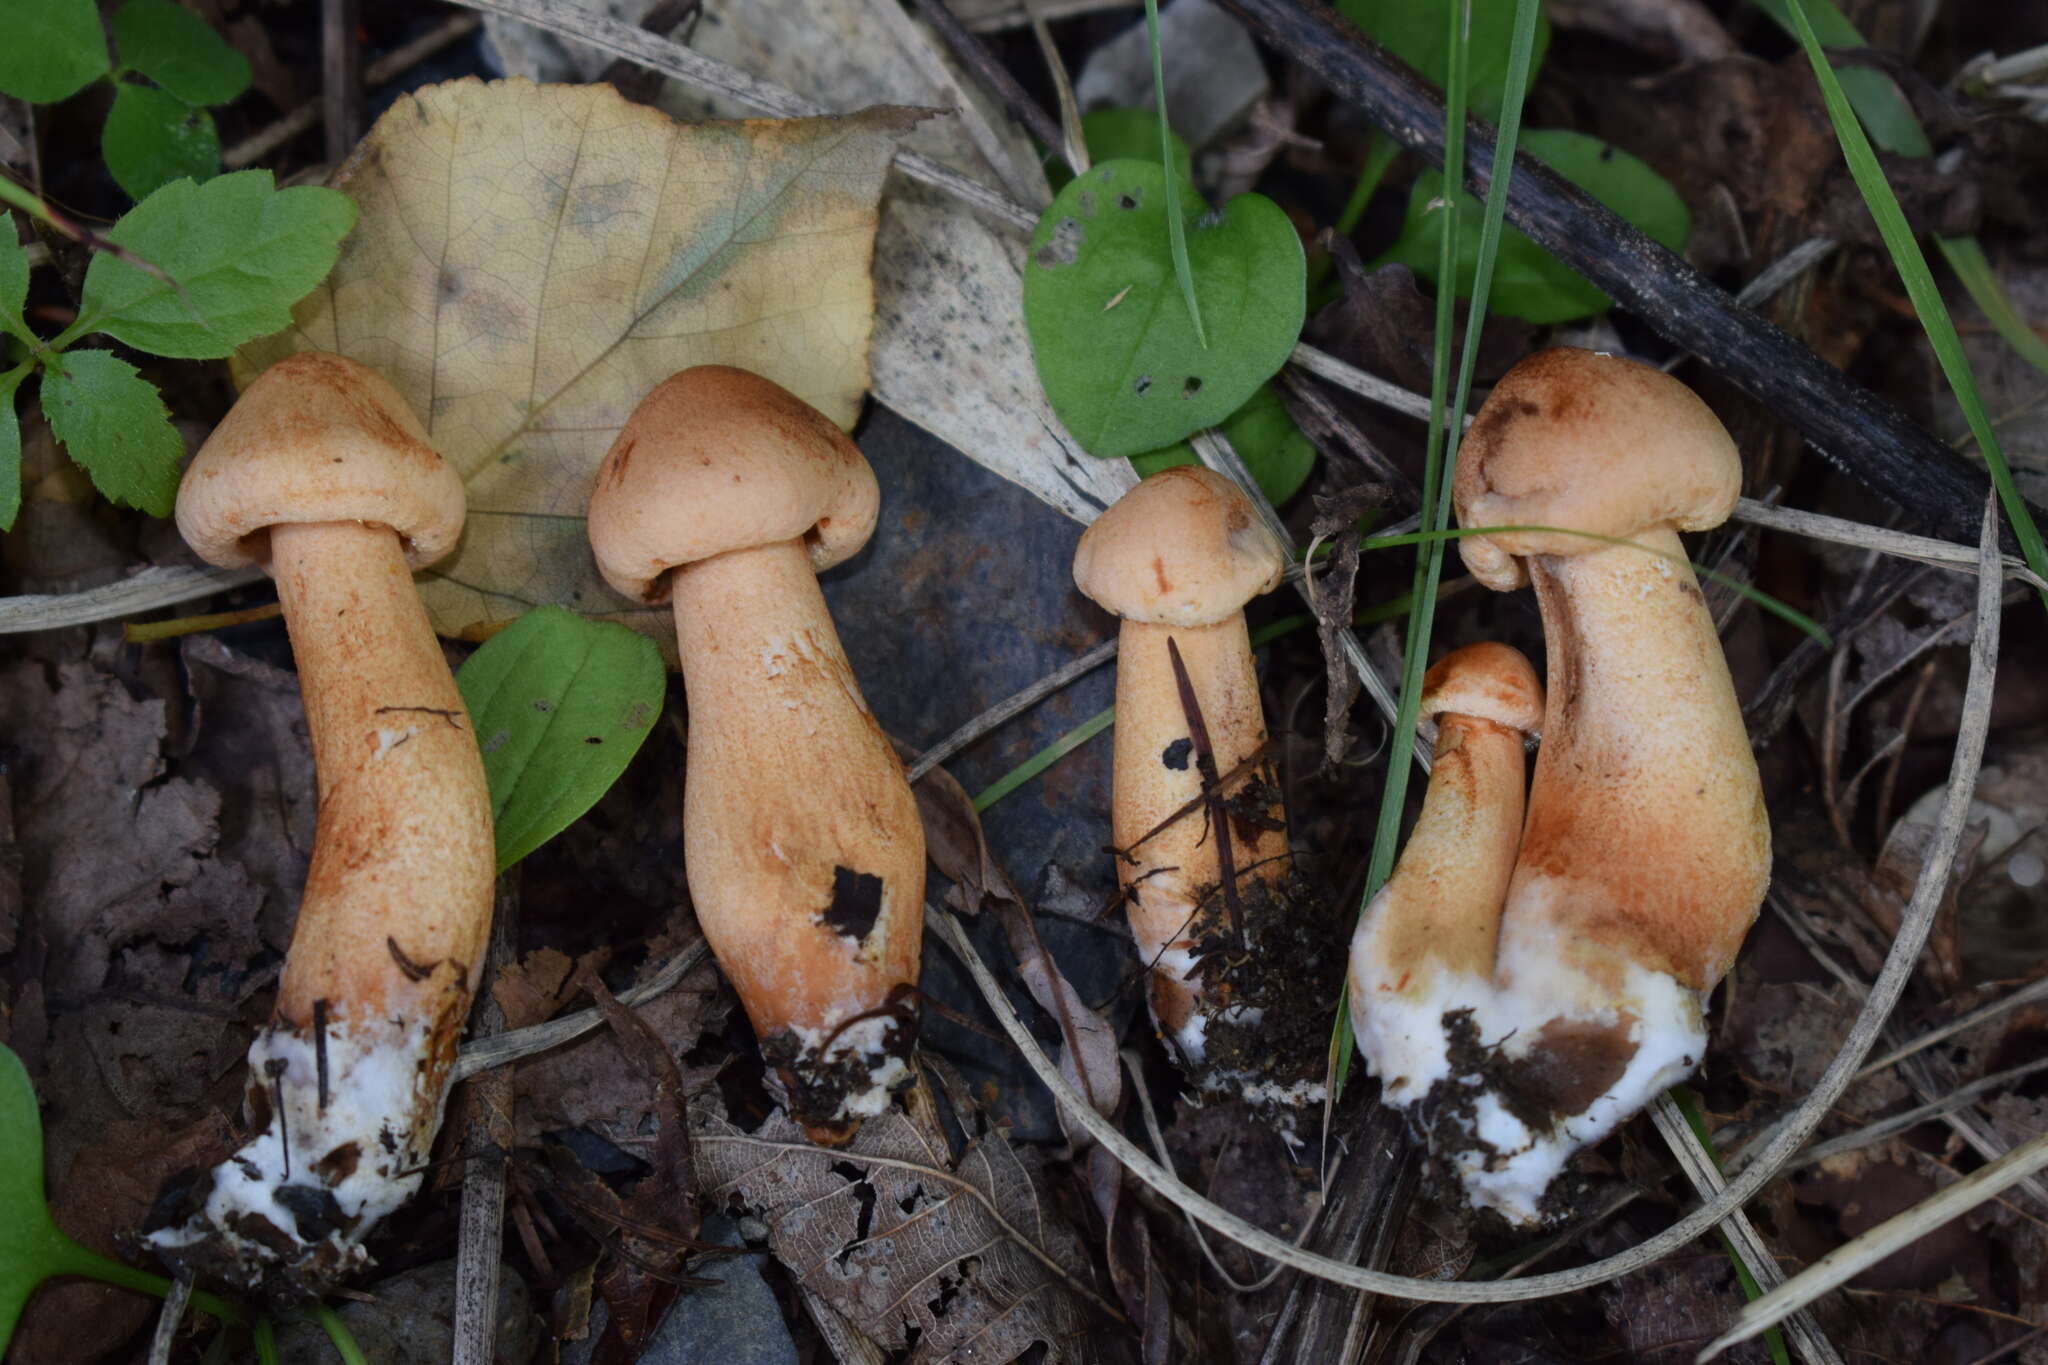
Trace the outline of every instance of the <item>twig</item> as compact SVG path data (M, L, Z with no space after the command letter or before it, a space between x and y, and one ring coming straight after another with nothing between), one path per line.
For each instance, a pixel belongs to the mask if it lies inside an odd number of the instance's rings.
M1012 718L1115 657L1119 641L1112 637L1025 688L984 711L929 748L914 761L906 773L907 781L913 785L933 769Z
M1704 1363L1731 1346L1749 1339L1888 1256L1908 1246L1936 1228L1982 1204L2037 1171L2048 1168L2048 1133L2044 1133L1832 1252L1776 1289L1745 1305L1736 1327L1712 1342L1695 1359Z
M347 157L362 132L363 110L363 77L359 39L361 0L322 0L322 102L325 126L325 158L329 164L338 165Z
M1983 1077L1913 1109L1887 1117L1812 1147L1800 1155L1798 1164L1804 1166L1865 1147L1929 1121L1942 1118L1970 1105L1981 1095L2000 1089L2048 1068L2048 1057L2041 1058Z
M551 1049L597 1028L603 1021L603 1013L594 1007L570 1015L489 1038L473 1038L462 1046L452 1072L452 1081L461 1081L482 1072ZM672 988L705 959L707 947L701 938L681 950L649 980L617 995L618 1002L635 1007L655 998Z
M193 1292L193 1281L190 1272L182 1270L172 1280L164 1298L156 1323L148 1356L148 1365L168 1365L175 1345L178 1329L187 1311Z
M972 71L1042 145L1055 149L1064 145L1059 128L1003 64L995 59L983 42L963 25L943 0L914 0L917 9L952 54Z
M1516 227L1676 345L1697 354L1794 428L1836 467L1893 502L1921 524L1954 538L1973 534L1989 479L1890 403L1853 381L1758 314L1740 305L1688 263L1524 153L1516 161L1508 193L1507 218ZM1330 9L1293 0L1224 0L1261 38L1312 72L1394 139L1434 165L1443 163L1444 109L1431 88ZM1466 157L1474 192L1483 194L1493 174L1494 130L1474 119L1466 130Z
M470 1156L464 1168L457 1257L453 1365L495 1365L498 1291L502 1262L507 1153L513 1144L513 1073L501 1069L474 1076L466 1090L471 1116L460 1147ZM484 981L493 982L515 959L514 941L520 902L517 865L499 877ZM502 1035L506 1021L504 1011L487 986L476 1010L471 1030L474 1040Z
M1660 1094L1650 1110L1653 1122L1686 1176L1703 1198L1725 1189L1725 1178L1707 1150L1703 1148L1681 1110L1668 1091ZM1720 1225L1729 1245L1761 1289L1770 1290L1785 1281L1774 1255L1747 1216L1739 1207ZM1842 1358L1808 1313L1795 1314L1788 1330L1804 1357L1815 1365L1841 1365Z
M1907 1057L1957 1034L1968 1030L2004 1013L2048 998L2048 975L2024 987L1927 1032L1865 1066L1855 1077L1859 1080L1891 1066Z
M178 566L152 566L111 584L74 593L25 595L0 599L0 634L29 632L95 623L187 602L261 580L265 575L260 568L232 570Z
M473 33L483 22L476 14L455 14L420 37L370 63L363 71L363 84L368 90L384 85L436 53ZM315 100L300 105L281 118L223 152L221 161L225 169L241 169L266 158L279 148L323 121L324 100Z

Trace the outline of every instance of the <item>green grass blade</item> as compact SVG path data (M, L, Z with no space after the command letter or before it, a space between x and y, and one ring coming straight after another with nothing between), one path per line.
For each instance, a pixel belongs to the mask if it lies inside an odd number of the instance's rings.
M2027 563L2038 574L2048 571L2048 550L2017 487L1983 403L1954 324L1942 300L1924 256L1877 161L1876 154L1827 58L1805 9L1806 0L1787 0L1797 33L1813 69L1852 174L1879 231L1943 371L1975 437L2001 503ZM2048 593L2042 593L2043 606L2048 608Z
M1169 196L1167 218L1170 250L1175 272L1198 344L1205 349L1208 345L1196 295L1187 249L1184 216L1178 209L1176 169L1172 153L1172 138L1167 112L1163 72L1163 58L1159 36L1157 0L1145 0L1147 27L1160 132L1161 160Z
M1697 1145L1717 1171L1725 1172L1698 1105L1697 1097L1687 1085L1677 1085L1667 1092L1684 1119L1690 1133ZM1735 1246L1732 1238L1723 1229L1720 1234L1727 1256L1736 1274L1745 1300L1753 1302L1763 1291ZM1790 1355L1780 1328L1772 1326L1764 1336L1774 1365L1791 1365Z
M1464 352L1458 368L1455 397L1450 396L1450 350L1456 254L1455 196L1446 195L1448 217L1443 235L1433 357L1431 417L1427 439L1423 492L1423 532L1436 533L1418 556L1412 601L1434 604L1441 578L1445 528L1450 520L1450 489L1499 245L1507 191L1533 59L1540 0L1517 0L1505 91L1468 312ZM1403 681L1390 748L1390 759L1360 913L1392 874L1412 765L1409 760L1418 723L1421 681L1426 670L1434 610L1411 612L1405 647ZM1464 184L1463 125L1469 55L1467 6L1453 6L1454 54L1446 90L1445 184L1453 188ZM1349 1010L1340 1003L1331 1039L1332 1100L1348 1078L1352 1049Z
M2020 313L1993 272L1980 243L1973 237L1937 237L1935 241L1955 274L1998 333L2037 370L2048 375L2048 346ZM1904 96L1884 72L1865 68L1853 68L1836 73L1851 105L1876 146L1885 152L1919 158L1930 157L1934 149ZM1807 15L1824 47L1862 47L1866 42L1852 22L1828 0L1805 0ZM1754 0L1763 11L1796 39L1798 33L1785 0Z
M1980 242L1975 237L1950 237L1935 235L1934 240L1949 266L1991 325L2008 344L2038 371L2048 375L2048 343L2021 314L1997 278Z

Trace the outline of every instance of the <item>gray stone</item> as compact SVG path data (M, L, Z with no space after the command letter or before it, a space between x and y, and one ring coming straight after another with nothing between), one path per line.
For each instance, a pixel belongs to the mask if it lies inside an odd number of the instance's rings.
M369 1287L375 1301L350 1301L336 1310L369 1361L377 1365L444 1365L452 1358L456 1263L452 1260L419 1267L390 1277ZM527 1365L535 1356L540 1340L525 1283L511 1267L500 1267L496 1356L508 1365ZM277 1336L281 1365L337 1365L341 1358L322 1326L307 1320L287 1325Z

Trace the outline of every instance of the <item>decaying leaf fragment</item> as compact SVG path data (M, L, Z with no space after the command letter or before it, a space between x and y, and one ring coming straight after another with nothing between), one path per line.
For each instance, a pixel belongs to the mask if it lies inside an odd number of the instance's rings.
M1088 1277L1092 1260L1071 1228L1044 1206L1032 1174L998 1128L987 1131L955 1161L936 1122L893 1108L865 1122L851 1145L837 1149L815 1148L781 1111L751 1135L714 1116L695 1136L698 1177L709 1207L737 1197L769 1224L773 1251L794 1276L877 1342L915 1362L954 1360L1009 1362L1043 1341L1047 1365L1073 1357L1091 1311L1067 1276Z
M421 582L437 631L454 636L548 603L613 618L667 639L662 613L628 610L595 573L582 524L593 471L634 405L661 380L688 366L719 362L759 371L848 427L869 381L867 354L874 302L870 271L878 199L897 136L923 116L916 110L883 106L836 118L685 124L622 99L611 87L458 80L404 96L383 116L332 182L357 200L360 220L327 284L299 304L290 330L247 346L235 358L241 383L296 349L327 349L372 366L393 383L423 419L435 447L466 479L469 523L460 550Z

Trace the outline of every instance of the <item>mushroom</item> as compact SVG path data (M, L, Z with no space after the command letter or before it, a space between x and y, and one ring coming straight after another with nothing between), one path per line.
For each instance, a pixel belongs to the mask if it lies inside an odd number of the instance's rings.
M589 507L588 531L599 567L614 589L640 603L672 602L689 710L684 826L687 880L701 928L752 1021L765 1057L785 1088L791 1113L820 1141L842 1141L910 1080L923 916L924 840L918 811L891 743L868 711L814 575L850 557L867 541L878 513L878 486L859 450L829 419L773 382L744 370L705 365L681 372L656 387L638 406L600 465Z
M1525 747L1541 722L1544 695L1528 659L1510 646L1485 641L1456 650L1431 667L1423 679L1419 714L1438 720L1435 759L1423 807L1391 877L1369 904L1352 938L1349 991L1354 1034L1368 1070L1381 1080L1384 1102L1407 1108L1450 1075L1450 1033L1444 1016L1473 1007L1490 996L1502 908L1516 860L1524 813Z
M245 1106L256 1136L187 1193L181 1218L148 1239L168 1258L244 1286L310 1294L367 1261L361 1239L416 1189L439 1122L459 1039L485 952L496 859L486 778L466 710L414 587L411 573L451 551L464 521L464 490L399 394L373 371L339 356L303 352L277 364L253 382L189 465L176 504L178 527L196 553L222 568L261 564L274 578L296 661L318 777L318 832L272 1018L251 1047Z
M1526 823L1503 906L1490 980L1474 996L1447 998L1438 1017L1446 1066L1406 1077L1405 1094L1428 1085L1426 1129L1475 1202L1521 1224L1540 1219L1545 1191L1573 1152L1605 1135L1694 1068L1705 1050L1704 999L1727 971L1764 896L1771 846L1758 773L1718 636L1677 535L1718 525L1731 512L1742 478L1738 453L1713 414L1691 391L1653 368L1589 351L1557 348L1524 360L1497 384L1465 439L1453 485L1462 538L1465 566L1496 591L1533 581L1544 623L1549 688ZM1497 845L1476 856L1491 869ZM1437 1041L1409 1046L1434 1056Z
M1242 606L1279 583L1289 560L1233 482L1204 468L1181 465L1153 474L1102 514L1079 539L1073 579L1082 592L1120 618L1113 781L1113 834L1135 947L1149 971L1152 1018L1200 1086L1264 1103L1299 1105L1322 1099L1331 1008L1338 1002L1341 963L1334 917L1296 874L1271 766L1264 761L1267 733Z

